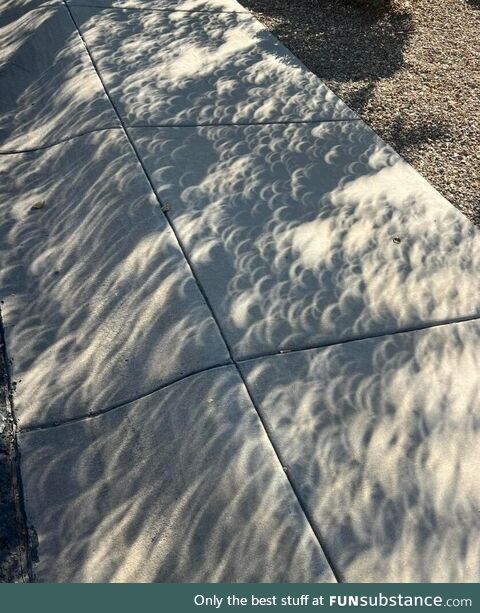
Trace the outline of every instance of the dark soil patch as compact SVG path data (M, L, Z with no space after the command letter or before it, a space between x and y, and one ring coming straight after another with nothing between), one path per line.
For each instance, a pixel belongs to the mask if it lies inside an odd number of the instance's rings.
M0 314L0 582L23 582L28 580L26 566L26 543L24 523L20 507L18 480L16 462L15 428L10 409L9 390L6 357L1 316Z

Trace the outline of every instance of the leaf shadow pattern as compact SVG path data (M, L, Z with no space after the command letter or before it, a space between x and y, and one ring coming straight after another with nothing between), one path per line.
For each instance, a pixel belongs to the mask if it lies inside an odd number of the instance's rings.
M120 130L83 136L38 152L1 157L4 174L15 179L3 200L5 227L15 258L2 268L9 295L7 307L17 372L22 373L16 402L22 425L22 462L29 513L39 537L38 580L75 581L332 581L320 548L298 506L233 367L221 366L230 359L174 240ZM315 125L131 128L130 132L171 221L209 298L237 359L335 341L458 317L478 316L479 233L361 123L335 121ZM221 17L77 10L87 41L124 120L129 123L251 121L344 117L345 107L283 50L268 56L272 43L266 33L255 30L243 39L225 40L224 27L248 18L231 15ZM375 548L377 534L366 521L366 538L347 538L347 566L355 566L359 548ZM356 500L359 517L372 518L371 511L388 496L374 487ZM170 50L179 40L161 45L173 23L186 46L185 64ZM379 574L395 543L396 532L369 564ZM367 363L355 382L375 397L378 390ZM169 91L161 71L170 62L185 71ZM380 534L391 534L392 504L382 506ZM330 429L321 411L320 424L312 423L312 439ZM317 92L305 115L295 114L309 91ZM403 479L405 465L392 462L389 479ZM276 428L290 435L297 425L283 422ZM154 74L145 67L145 56L157 66ZM206 57L195 52L208 38ZM383 359L394 374L398 362ZM312 491L320 479L314 466ZM371 467L362 456L360 472ZM129 46L133 39L139 43L135 54ZM334 536L338 527L326 516ZM265 102L276 92L273 108ZM46 428L66 419L72 423Z
M290 121L356 118L355 114L273 37L249 14L225 12L130 11L126 10L89 8L71 5L72 12L114 103L127 125L198 125L224 123L264 123L270 121Z
M14 359L13 373L19 380L15 400L27 514L38 543L35 580L52 582L149 581L273 581L335 581L319 544L292 491L235 368L216 368L230 359L222 339L124 136L116 129L81 136L38 151L0 156L2 178L9 176L9 192L2 194L2 267L7 337Z
M241 364L252 394L282 453L287 470L311 515L323 531L326 549L344 578L350 582L478 582L480 577L479 507L480 499L476 466L480 432L479 422L480 398L478 343L480 339L480 323L466 322L427 330L353 342L333 347L259 359Z
M5 330L17 386L15 398L16 414L21 426L53 423L128 401L194 371L228 361L228 353L170 229L124 135L119 130L91 133L39 151L0 157L0 174L4 187L0 196L2 244L1 248Z
M54 6L62 4L62 0L3 0L3 1L0 7L0 20L2 24L6 24L17 19L26 13L34 9Z
M207 12L211 13L220 12L232 12L245 13L246 9L236 0L66 0L66 3L71 6L86 6L104 8L117 8L129 10L171 11L192 12Z
M211 302L236 359L244 359L281 350L305 348L480 314L478 279L480 263L480 232L361 122L324 122L314 125L303 124L182 128L130 128L130 132L161 201L169 204L168 215Z
M0 13L0 37L2 41L0 56L2 91L0 98L0 153L29 149L55 143L69 137L95 129L119 126L119 122L111 107L65 6L54 3L39 4L38 8L28 11L29 5L20 5L20 9L8 14Z
M435 186L450 201L478 226L480 219L477 183L477 160L478 122L471 120L478 111L476 95L478 55L475 44L478 18L475 1L429 2L394 2L392 10L382 16L371 11L364 5L356 7L348 0L300 0L290 3L279 0L245 0L244 5L253 10L260 20L338 95ZM401 134L396 133L394 124L399 116L407 129ZM446 125L448 130L443 137L439 136ZM422 134L425 140L418 141L417 134ZM463 76L459 87L458 74Z
M37 530L40 546L36 580L53 582L331 582L334 578L317 541L288 483L234 367L224 367L193 376L135 402L100 416L51 429L21 434L27 511Z

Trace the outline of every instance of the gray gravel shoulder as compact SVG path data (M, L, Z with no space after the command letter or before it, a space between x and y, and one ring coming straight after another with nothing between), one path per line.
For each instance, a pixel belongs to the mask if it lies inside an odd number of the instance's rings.
M363 8L351 0L240 0L248 9L339 96L461 211L475 223L480 224L480 211L478 171L480 159L480 97L478 92L480 80L480 51L479 46L480 0L394 0L393 9L382 13Z

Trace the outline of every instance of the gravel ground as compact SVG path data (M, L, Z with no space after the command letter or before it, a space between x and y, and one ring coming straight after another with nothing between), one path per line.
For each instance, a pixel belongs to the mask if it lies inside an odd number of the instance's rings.
M361 0L240 0L274 34L377 132L458 208L474 222L480 225L480 208L478 170L480 159L479 85L480 81L480 0L392 0L392 9L381 13L361 6Z

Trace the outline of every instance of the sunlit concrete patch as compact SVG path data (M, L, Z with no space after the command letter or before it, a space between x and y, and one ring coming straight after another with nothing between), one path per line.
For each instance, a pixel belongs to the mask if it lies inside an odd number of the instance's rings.
M112 129L80 137L50 148L28 153L0 156L0 235L2 306L9 354L13 360L13 377L16 381L15 410L21 426L60 421L127 401L190 373L228 360L227 351L172 232L123 133Z
M480 325L478 321L348 343L333 347L275 356L242 364L248 385L302 499L322 533L327 552L345 579L352 582L478 582L480 578L480 490L478 476L478 451L480 444Z
M291 489L238 375L233 367L226 367L193 376L147 397L98 417L50 429L19 434L27 518L38 536L38 563L34 568L37 580L52 582L332 582L334 578L321 549Z
M224 11L231 12L248 12L240 3L235 0L67 0L67 4L74 6L77 5L85 5L103 7L130 8L160 10L199 11L209 11L220 12Z
M147 170L205 290L237 359L285 349L302 348L480 314L480 231L466 219L361 122L326 122L315 125L229 126L220 127L130 129Z
M44 4L35 10L27 10L7 14L5 9L0 20L0 70L0 151L28 149L55 143L62 139L94 129L114 126L120 124L106 96L100 80L94 70L87 52L65 6ZM31 4L19 3L19 7L28 8Z
M249 14L210 12L178 12L104 10L73 6L72 10L114 103L128 125L244 123L292 120L346 118L354 117L354 113Z
M57 6L62 4L62 0L3 0L0 4L0 20L7 20L15 19L27 12L34 9L44 7Z

